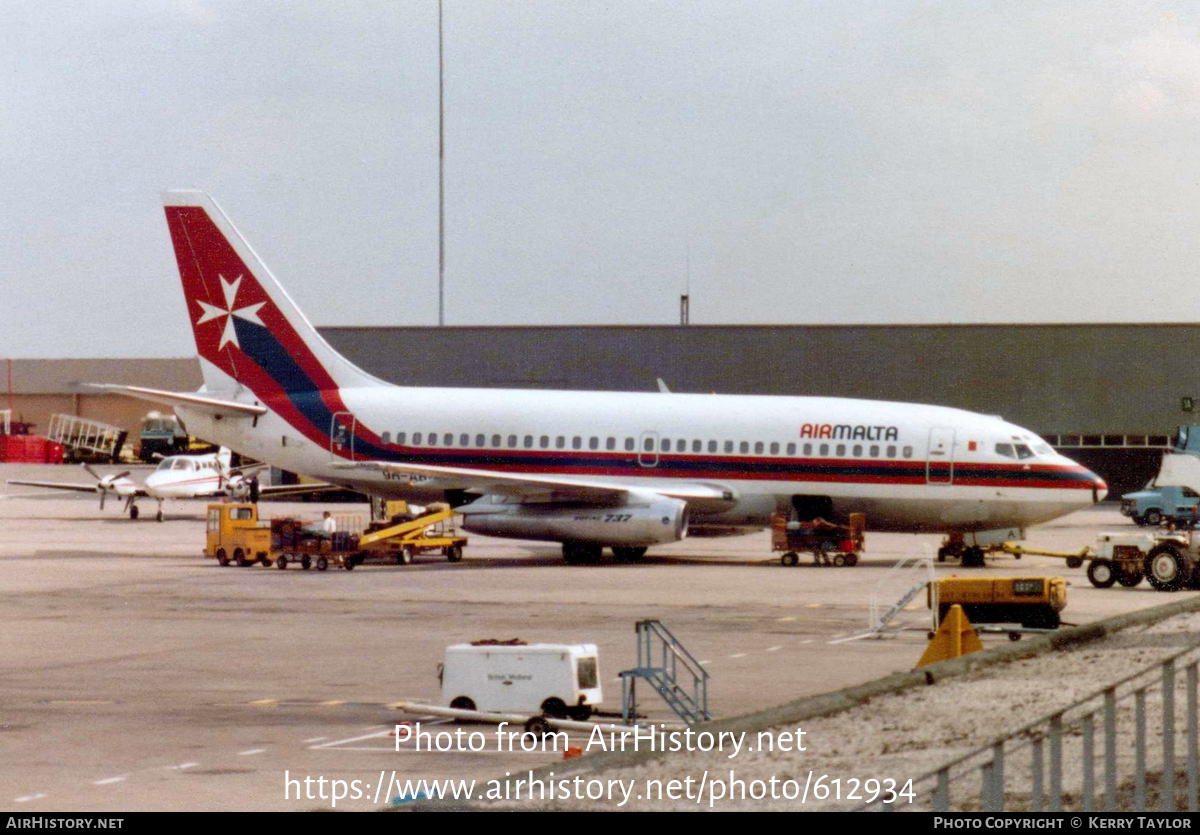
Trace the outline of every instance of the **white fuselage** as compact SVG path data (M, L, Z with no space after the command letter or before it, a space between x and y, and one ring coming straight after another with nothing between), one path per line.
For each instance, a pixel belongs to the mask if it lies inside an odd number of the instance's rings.
M652 490L668 490L671 484L705 484L727 489L733 497L727 507L692 511L691 528L748 528L766 525L772 512L791 506L795 497L829 497L835 519L860 510L873 530L964 532L1029 526L1103 499L1105 485L1097 476L1053 451L1034 433L995 417L944 407L839 398L403 387L374 385L337 390L340 406L321 406L331 414L346 407L321 434L309 422L285 420L277 403L261 403L271 410L257 419L219 419L181 405L176 408L190 432L266 462L376 496L431 500L461 486L448 477L408 476L343 466L349 460L385 460L501 472L549 474L562 481L593 479ZM245 403L261 402L227 377L228 387L219 396ZM210 364L204 374L211 381L224 375Z

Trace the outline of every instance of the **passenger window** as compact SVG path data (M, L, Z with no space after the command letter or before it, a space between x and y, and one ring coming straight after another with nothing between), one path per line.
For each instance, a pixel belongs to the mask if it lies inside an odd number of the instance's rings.
M685 439L680 439L676 441L676 446L675 448L677 452L686 452L687 445Z
M718 445L717 441L713 440L708 440L708 453L716 453L718 449Z
M582 438L579 436L574 436L572 439L572 449L578 450L582 448Z
M422 433L418 432L413 434L413 441L414 445L421 445L423 437Z
M544 449L549 447L549 436L543 436L545 435L539 437L539 446Z
M565 448L565 436L557 436L555 441L555 445L557 449L561 449Z
M644 451L654 451L654 440L652 436L649 436L644 439L643 446Z
M754 443L754 453L760 455L764 452L764 445L762 441Z
M726 440L724 443L724 451L727 455L734 451L734 442L731 440Z
M803 454L807 456L812 455L813 447L811 443L805 443L803 446Z
M664 438L661 444L661 448L663 452L669 452L671 448L671 439Z
M616 449L616 441L615 437L608 437L606 440L606 450L612 451Z
M390 432L385 431L382 433L381 440L385 445L390 443Z
M819 446L819 455L824 456L828 455L829 451L829 445L824 443Z
M493 434L492 437L491 446L499 448L501 445L501 436L498 434Z
M475 447L483 447L485 444L485 436L481 433L476 435L475 440Z
M589 449L594 450L599 450L599 438L594 436L589 438Z
M698 439L694 439L692 443L692 453L701 453L703 449L702 441Z
M507 446L510 448L515 448L517 445L517 435L509 435L507 439Z
M877 445L871 445L869 454L871 458L878 458L879 456L880 447Z
M889 445L887 448L886 454L888 458L895 458L897 450L894 445Z
M839 457L845 457L846 448L844 444L838 444L836 450L836 455Z
M743 454L748 454L749 450L749 444L746 440L739 443L739 452Z
M1007 443L996 443L994 449L995 453L1002 456L1010 458L1015 458L1016 456L1011 444Z
M443 445L448 446L453 446L453 437L452 433L446 433L443 437Z
M438 443L437 434L433 432L429 432L427 436L427 444L431 446L437 446Z
M470 446L470 436L466 433L460 434L460 441L459 445L462 447L466 447Z
M626 451L633 451L635 448L635 440L630 437L626 437L624 445Z
M771 442L769 449L771 455L777 455L779 451L779 442Z
M913 448L907 445L903 447L903 457L907 459L912 458L913 452Z
M533 448L533 436L527 434L524 438L524 448Z
M396 444L402 445L406 443L406 432L398 432L396 436Z
M786 454L789 456L794 456L796 453L796 444L793 442L789 442L786 447Z
M862 446L857 444L853 446L852 453L854 457L862 457Z

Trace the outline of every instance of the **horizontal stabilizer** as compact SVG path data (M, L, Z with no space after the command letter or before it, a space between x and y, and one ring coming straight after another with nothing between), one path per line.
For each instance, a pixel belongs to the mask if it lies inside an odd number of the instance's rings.
M265 415L268 410L263 406L243 403L210 397L200 393L180 393L141 387L112 384L99 384L87 383L86 387L117 393L122 393L135 398L172 405L179 405L217 417L243 417L250 418Z

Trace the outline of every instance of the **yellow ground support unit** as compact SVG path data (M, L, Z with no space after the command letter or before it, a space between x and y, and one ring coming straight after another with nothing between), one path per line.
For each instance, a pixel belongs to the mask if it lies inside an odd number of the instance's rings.
M939 622L945 619L953 605L961 605L966 616L973 623L1018 623L1027 628L1053 629L1060 625L1060 613L1067 605L1066 580L1060 577L1029 577L962 578L952 577L936 581L936 594ZM928 598L931 608L935 599L931 590Z
M260 561L265 566L271 564L271 531L269 522L260 522L256 505L245 503L209 504L207 515L205 556L216 559L221 566L228 566L231 561L240 566L248 566Z
M359 540L359 546L366 554L393 556L397 564L406 565L411 564L415 555L439 550L451 563L462 560L463 547L468 541L466 537L458 535L452 523L455 512L448 508L364 533Z

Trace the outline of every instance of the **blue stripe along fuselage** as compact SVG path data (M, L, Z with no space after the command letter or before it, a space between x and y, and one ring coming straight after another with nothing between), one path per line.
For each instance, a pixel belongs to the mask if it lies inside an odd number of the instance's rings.
M682 456L660 455L657 466L643 466L636 452L582 454L466 449L445 449L380 446L354 431L351 443L355 458L360 459L484 469L511 468L524 471L592 474L601 469L605 474L659 477L793 480L906 481L923 484L927 474L925 461L884 463L875 461ZM234 316L234 323L241 350L280 386L293 406L309 421L318 436L331 443L334 413L327 405L314 381L266 328ZM1091 486L1092 478L1086 471L1009 469L992 464L953 463L953 479L990 482L1059 482L1062 487ZM933 471L936 475L947 476L946 464L938 464Z

